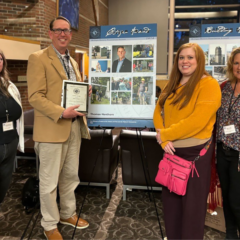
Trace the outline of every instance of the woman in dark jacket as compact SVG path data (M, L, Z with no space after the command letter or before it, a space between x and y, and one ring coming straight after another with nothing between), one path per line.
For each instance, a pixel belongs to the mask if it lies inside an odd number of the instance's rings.
M223 205L226 227L226 239L239 239L237 231L240 231L240 155L240 81L240 48L236 48L230 55L227 66L227 70L228 80L221 85L222 91L222 105L218 112L217 125L217 168L222 189Z
M4 216L1 212L1 205L11 182L12 173L16 154L17 148L23 152L24 150L24 143L23 116L20 95L18 90L14 84L10 81L7 69L7 62L5 57L2 51L0 49L0 218Z

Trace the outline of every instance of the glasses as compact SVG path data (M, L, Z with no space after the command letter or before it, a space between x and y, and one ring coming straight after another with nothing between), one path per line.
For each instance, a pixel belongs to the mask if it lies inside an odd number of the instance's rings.
M51 31L52 31L57 35L61 34L63 31L65 35L69 35L71 32L71 30L69 29L51 29Z

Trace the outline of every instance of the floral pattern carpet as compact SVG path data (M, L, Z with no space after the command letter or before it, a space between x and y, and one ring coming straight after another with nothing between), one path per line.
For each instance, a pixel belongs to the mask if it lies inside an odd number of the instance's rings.
M110 199L106 199L106 192L104 187L89 187L88 192L86 186L80 186L76 189L77 207L79 212L85 194L87 194L81 217L87 220L90 224L87 229L80 230L76 230L74 239L93 239L97 240L114 239L161 239L161 236L153 202L150 202L147 191L139 190L135 190L127 192L127 201L122 201L122 183L121 166L119 166L118 173L118 180L111 185L111 195ZM35 174L35 163L32 161L23 160L19 165L18 169L13 175L12 183L3 203L2 208L3 217L0 221L0 240L11 240L20 239L31 216L26 214L21 203L21 194L24 183L26 179ZM225 239L225 234L209 227L205 227L204 240L221 239ZM42 228L40 224L41 215L40 213L30 239L45 239ZM165 233L160 192L155 192L154 194L164 236L165 238ZM69 226L59 224L59 230L65 240L72 239L73 228ZM29 234L32 224L27 232ZM36 219L37 212L33 218Z

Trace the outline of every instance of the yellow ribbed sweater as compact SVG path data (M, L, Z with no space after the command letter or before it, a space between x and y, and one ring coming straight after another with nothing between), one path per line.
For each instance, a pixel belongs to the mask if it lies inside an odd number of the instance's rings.
M162 108L160 106L158 101L155 109L153 119L155 129L160 129L160 134L162 142L161 146L164 148L169 141L173 142L179 140L188 139L192 138L201 140L210 138L212 134L214 124L216 120L216 113L221 104L221 92L220 87L218 83L215 79L210 76L206 76L199 81L195 88L194 92L190 101L187 106L179 110L179 106L181 106L182 101L177 105L170 105L173 100L185 86L183 86L176 91L176 95L171 99L169 99L171 96L166 100L164 107L164 120L165 126L163 126L163 119L161 115Z

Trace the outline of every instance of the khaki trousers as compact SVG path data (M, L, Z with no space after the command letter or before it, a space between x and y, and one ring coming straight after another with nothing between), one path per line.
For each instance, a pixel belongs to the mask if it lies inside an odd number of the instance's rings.
M60 218L65 219L69 218L76 213L76 202L74 190L78 186L79 182L78 172L79 166L79 154L81 141L80 120L75 120L72 124L71 132L68 140L63 143L51 143L35 142L35 152L39 155L40 163L39 173L40 187L40 196L41 212L43 217L41 221L41 224L45 231L48 231L56 228ZM60 204L60 215L56 200L57 194L57 186L59 186Z

